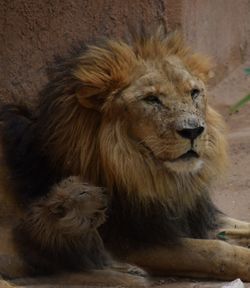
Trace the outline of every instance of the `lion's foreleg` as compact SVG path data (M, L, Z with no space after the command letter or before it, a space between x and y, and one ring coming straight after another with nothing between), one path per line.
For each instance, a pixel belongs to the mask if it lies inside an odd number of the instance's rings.
M220 229L249 229L250 231L250 223L236 219L226 216L222 216L221 219L221 225Z
M242 221L225 216L224 215L221 219L221 225L218 230L214 233L215 238L226 241L227 242L231 244L238 245L250 248L250 223Z
M226 280L234 279L238 277L246 281L250 281L250 251L247 249L242 247L231 245L225 242L216 240L183 239L182 244L171 247L157 247L150 249L135 252L127 257L126 261L133 263L143 268L151 274L156 275L173 276L202 277Z

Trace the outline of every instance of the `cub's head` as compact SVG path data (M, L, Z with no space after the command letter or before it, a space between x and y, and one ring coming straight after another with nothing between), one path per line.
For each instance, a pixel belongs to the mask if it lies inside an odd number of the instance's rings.
M98 182L101 178L111 190L112 185L123 186L125 190L137 191L151 197L164 195L167 186L173 192L179 187L200 187L209 184L215 176L222 173L226 162L226 146L223 134L223 123L220 117L207 103L206 83L208 79L211 67L207 59L191 52L185 45L179 34L166 35L160 30L150 36L135 37L130 44L120 41L108 41L98 46L89 46L86 52L78 57L72 73L74 84L70 94L60 95L60 99L54 107L61 109L60 124L53 128L62 132L63 137L59 151L63 151L62 146L66 147L59 157L68 157L64 163L70 163L74 158L74 163L80 163L78 168L84 177L92 170L99 171L87 176L91 181ZM55 131L52 139L48 134L51 143L58 138ZM76 143L71 139L74 133ZM68 120L63 122L63 117Z

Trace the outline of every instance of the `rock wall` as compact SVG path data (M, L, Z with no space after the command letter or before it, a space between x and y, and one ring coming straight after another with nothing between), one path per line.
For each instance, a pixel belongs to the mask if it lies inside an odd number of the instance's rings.
M53 61L53 55L66 55L72 45L82 41L101 36L122 36L127 29L128 24L135 23L141 23L146 26L159 22L170 29L181 29L188 42L193 47L212 56L218 64L218 79L223 79L228 72L242 63L249 53L249 38L250 0L242 0L238 1L230 0L138 0L52 0L1 0L0 5L0 95L5 98L34 97L46 82L46 66Z

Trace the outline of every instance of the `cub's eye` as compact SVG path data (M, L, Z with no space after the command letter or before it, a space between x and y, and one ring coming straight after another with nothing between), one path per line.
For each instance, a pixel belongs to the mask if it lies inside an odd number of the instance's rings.
M195 88L193 89L192 89L190 93L193 100L197 98L200 94L200 90Z
M152 95L148 95L150 96L146 96L146 97L142 99L146 102L152 104L158 104L162 105L162 103L160 99L156 96Z

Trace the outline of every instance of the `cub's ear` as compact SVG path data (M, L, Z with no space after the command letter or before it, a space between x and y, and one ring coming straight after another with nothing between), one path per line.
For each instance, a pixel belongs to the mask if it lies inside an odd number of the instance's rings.
M104 89L98 88L100 87L88 86L83 86L77 93L77 98L80 104L81 105L85 108L94 110L99 111L103 103L104 99L103 100Z

